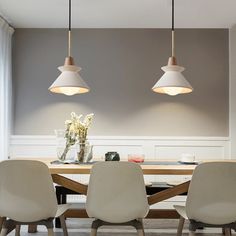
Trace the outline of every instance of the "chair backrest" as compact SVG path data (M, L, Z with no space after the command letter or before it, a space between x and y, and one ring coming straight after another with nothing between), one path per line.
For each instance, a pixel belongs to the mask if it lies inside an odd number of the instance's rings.
M31 222L49 218L55 216L57 209L57 203L52 180L48 167L43 163L38 161L24 160L9 160L0 162L0 215L3 216L8 217L14 220L22 222Z
M236 221L236 163L222 162L212 162L210 163L204 163L199 165L195 170L191 181L187 198L186 207L187 214L188 218L193 220L198 221L209 224L226 224L231 223Z
M96 163L92 168L89 182L86 206L86 209L89 216L111 223L122 223L139 218L144 218L148 212L149 208L145 187L142 170L139 165L134 163L109 161L107 162Z

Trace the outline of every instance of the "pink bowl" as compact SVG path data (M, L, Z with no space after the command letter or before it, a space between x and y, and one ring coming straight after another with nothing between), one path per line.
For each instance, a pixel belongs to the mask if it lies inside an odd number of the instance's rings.
M140 163L144 162L145 156L143 155L133 154L129 154L128 157L128 161L131 162Z

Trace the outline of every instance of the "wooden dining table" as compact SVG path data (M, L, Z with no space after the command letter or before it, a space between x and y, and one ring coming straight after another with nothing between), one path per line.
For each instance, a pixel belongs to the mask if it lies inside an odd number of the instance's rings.
M91 164L52 164L55 159L51 158L46 159L44 158L36 158L45 163L48 167L52 176L53 182L77 193L81 194L86 195L88 186L87 185L66 177L62 175L66 174L76 174L81 175L86 174L90 174L92 166ZM197 166L197 164L182 164L177 161L170 160L170 161L165 160L161 160L155 161L151 160L149 161L145 161L145 163L140 163L140 167L141 167L144 175L165 175L172 176L187 175L191 176L194 170ZM152 205L182 194L184 194L188 192L190 181L181 182L162 191L153 194L148 196L147 197L149 205ZM151 209L146 218L178 218L179 216L175 210L171 209ZM87 217L86 211L81 211L74 209L67 211L67 217ZM226 161L235 162L235 160L209 160L203 162L219 162Z
M48 167L50 171L54 183L60 185L77 193L85 195L87 194L87 185L74 180L68 177L70 174L75 175L79 175L90 174L92 164L69 164L57 163L57 159L53 158L32 158L40 161L45 163ZM148 161L148 160L144 163L140 163L140 167L141 167L144 175L170 175L174 176L179 175L192 175L194 170L197 166L197 164L182 164L177 161L169 160L162 160L154 161L152 160ZM153 205L154 204L173 197L187 192L189 187L190 181L186 181L178 184L167 189L149 196L147 196L149 205ZM235 162L235 160L209 160L203 162L219 162L226 161ZM63 176L67 174L67 177Z
M90 174L92 166L91 164L58 164L53 163L54 159L36 158L45 163L48 167L52 176L53 182L68 189L80 194L85 195L87 194L87 185L74 180L68 177L70 174L75 175L79 175ZM181 164L176 161L172 161L160 160L155 162L150 160L145 162L145 164L140 164L144 175L192 175L193 172L197 165L195 164ZM182 194L187 193L190 181L186 181L178 184L174 186L170 186L169 188L146 197L150 206L154 204L176 196ZM175 210L171 209L151 209L147 217L148 218L178 218L179 216ZM87 217L86 209L70 209L66 214L67 217L75 217L82 218ZM63 176L67 175L67 177Z

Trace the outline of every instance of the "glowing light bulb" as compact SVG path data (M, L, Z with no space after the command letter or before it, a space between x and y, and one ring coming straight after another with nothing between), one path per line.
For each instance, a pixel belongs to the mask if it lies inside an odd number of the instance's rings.
M173 96L183 93L183 88L179 87L165 87L167 88L162 88L164 92L165 93L171 96Z
M68 96L71 96L76 94L79 93L80 89L75 87L61 87L60 89L61 93L62 93Z

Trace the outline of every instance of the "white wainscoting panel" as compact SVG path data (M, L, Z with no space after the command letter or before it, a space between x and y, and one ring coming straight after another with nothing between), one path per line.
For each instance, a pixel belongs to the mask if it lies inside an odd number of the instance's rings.
M184 145L174 146L169 145L167 146L155 146L155 159L159 159L159 157L164 157L168 159L171 159L178 160L182 153L188 153L193 154L196 158L196 160L208 160L225 159L226 155L225 154L226 151L224 146L193 146L189 145L189 146Z
M93 146L93 150L94 158L98 160L104 160L105 153L109 151L116 151L119 153L122 160L127 160L128 154L144 154L147 160L179 160L182 153L189 153L195 155L197 160L204 160L217 159L219 160L230 159L229 141L229 137L169 137L123 136L90 136L89 141ZM45 158L56 157L56 149L57 145L55 136L19 135L13 135L11 138L10 157L15 158L38 158L36 157ZM190 179L190 176L153 176L149 175L144 177L146 182L166 182L175 180L186 181ZM182 196L178 196L156 205L157 207L166 208L170 208L174 204L183 202L186 198ZM68 177L81 182L88 183L89 179L89 175L71 175ZM84 201L85 197L80 197L76 196L69 196L68 200L73 202L80 201L78 202Z
M95 159L104 159L104 154L109 151L117 151L120 155L122 160L126 160L128 154L134 153L139 154L144 154L148 160L160 160L169 159L178 160L182 153L190 153L195 155L198 160L205 159L230 159L229 144L229 137L167 137L125 136L90 136L89 139L90 143L94 146L93 151ZM29 135L12 135L11 140L10 155L13 157L56 157L56 147L57 145L55 136Z

